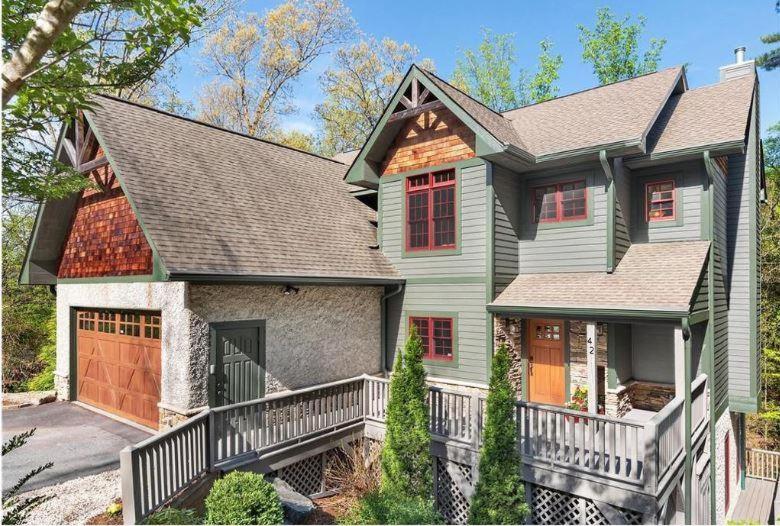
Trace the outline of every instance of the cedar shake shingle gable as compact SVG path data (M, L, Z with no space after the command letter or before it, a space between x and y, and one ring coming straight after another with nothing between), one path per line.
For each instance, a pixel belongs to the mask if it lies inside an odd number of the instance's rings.
M400 280L399 274L381 252L372 246L376 244L375 228L370 223L372 211L350 195L343 176L347 166L337 162L113 98L97 97L97 106L88 116L137 210L140 219L171 276L294 277L381 280Z
M703 271L710 245L709 241L676 242L632 244L613 273L593 272L520 274L496 299L490 307L551 308L570 310L657 311L687 314Z

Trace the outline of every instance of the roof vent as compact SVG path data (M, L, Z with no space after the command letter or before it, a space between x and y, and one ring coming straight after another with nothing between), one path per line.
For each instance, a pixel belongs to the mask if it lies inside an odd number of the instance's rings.
M746 60L746 46L741 46L734 49L735 59L735 63L720 67L720 80L725 81L755 73L755 60Z
M745 57L746 47L744 46L739 46L741 47L737 47L734 51L735 55L735 63L737 64L741 64L745 62Z

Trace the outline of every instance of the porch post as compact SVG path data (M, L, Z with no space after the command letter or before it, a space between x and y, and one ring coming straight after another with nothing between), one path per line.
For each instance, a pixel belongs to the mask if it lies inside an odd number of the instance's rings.
M684 391L685 395L684 404L684 446L685 450L684 477L684 483L685 497L684 506L685 524L692 524L692 495L693 491L692 484L693 475L692 428L692 396L691 389L692 367L692 358L691 353L692 349L691 334L689 323L687 318L683 318L681 333L684 359L683 363L684 379Z
M675 397L684 396L685 388L685 376L684 372L685 366L685 343L681 325L675 325L674 330L674 367L675 389Z
M594 414L598 413L598 384L596 358L597 346L597 338L596 323L587 321L586 326L587 371L588 383L588 412Z

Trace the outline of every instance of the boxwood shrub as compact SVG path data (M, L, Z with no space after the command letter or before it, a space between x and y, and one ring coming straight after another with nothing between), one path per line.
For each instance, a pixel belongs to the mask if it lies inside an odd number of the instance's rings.
M205 523L211 525L221 525L225 524L238 525L265 525L282 524L284 516L280 500L275 488L260 475L248 472L233 471L215 482L205 501L206 516Z

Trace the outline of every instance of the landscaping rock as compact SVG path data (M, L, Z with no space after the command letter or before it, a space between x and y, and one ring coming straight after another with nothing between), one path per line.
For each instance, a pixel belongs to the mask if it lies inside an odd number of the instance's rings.
M285 519L291 523L298 524L304 520L315 508L315 505L311 499L295 491L289 484L278 478L274 478L272 482L280 498L285 515Z

